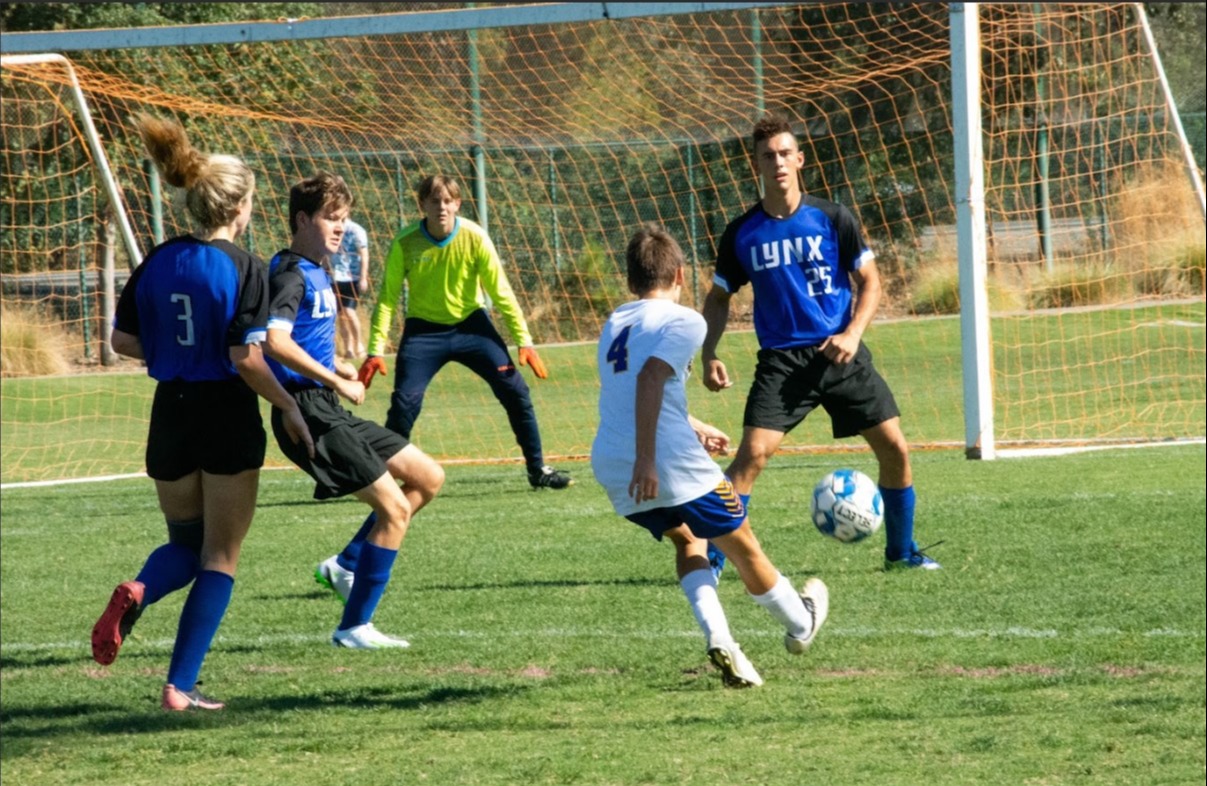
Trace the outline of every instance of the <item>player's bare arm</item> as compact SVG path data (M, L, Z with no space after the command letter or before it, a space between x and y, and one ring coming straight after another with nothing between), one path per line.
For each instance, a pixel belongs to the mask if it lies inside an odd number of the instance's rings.
M731 443L729 436L715 427L699 420L689 414L688 420L704 448L712 455L727 455Z
M714 393L732 386L725 364L717 358L716 351L720 340L727 326L729 314L729 303L732 295L719 286L714 285L706 296L701 312L707 326L707 332L702 348L702 359L704 367L703 380L706 387Z
M117 354L137 359L145 359L145 357L140 338L135 335L127 333L117 329L113 329L110 342L112 348Z
M332 389L339 395L355 405L363 403L365 386L353 375L352 379L347 379L329 370L315 360L296 343L288 331L269 327L266 350L271 357L297 373L319 382Z
M368 274L369 268L369 250L367 245L365 246L358 246L358 251L360 259L360 272L358 282L358 296L362 296L369 291L370 282Z
M636 456L628 492L638 503L657 498L659 483L656 462L656 434L666 382L674 375L674 369L664 361L651 357L645 363L638 375L636 398Z
M837 365L845 365L853 359L859 347L862 336L875 315L882 295L881 280L875 262L870 260L852 273L852 278L857 287L854 310L850 324L844 332L830 337L819 346L823 354Z
M283 412L283 424L289 437L294 444L303 443L310 457L314 458L314 445L312 436L302 416L296 400L283 387L273 374L265 362L261 348L258 344L232 346L228 354L238 373L252 390Z

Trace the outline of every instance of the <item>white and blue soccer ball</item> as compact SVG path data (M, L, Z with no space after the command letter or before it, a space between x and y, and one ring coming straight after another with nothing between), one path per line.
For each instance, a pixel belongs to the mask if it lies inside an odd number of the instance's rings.
M838 469L826 475L814 488L811 507L813 523L822 534L845 543L855 543L875 533L883 523L883 500L876 483L864 473L851 469Z

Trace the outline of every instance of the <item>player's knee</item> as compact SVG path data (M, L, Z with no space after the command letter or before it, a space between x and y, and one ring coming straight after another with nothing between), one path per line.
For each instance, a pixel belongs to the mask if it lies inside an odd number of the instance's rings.
M425 478L426 481L419 490L425 501L429 501L437 495L442 488L446 478L444 467L432 460L430 469Z
M377 522L373 529L392 535L400 537L407 529L412 513L410 505L400 490L398 494L382 501L377 510Z
M168 539L170 543L186 548L200 556L202 551L204 540L204 520L199 518L182 521L167 520L168 534Z

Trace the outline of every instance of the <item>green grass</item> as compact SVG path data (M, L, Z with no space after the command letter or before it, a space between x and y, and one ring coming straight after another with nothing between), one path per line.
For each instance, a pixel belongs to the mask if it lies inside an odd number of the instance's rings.
M1207 361L1203 349L1207 307L1198 303L1033 316L997 317L993 321L996 432L1000 440L1187 437L1207 434ZM141 471L153 382L143 375L90 375L73 377L0 380L3 435L0 475L5 483ZM915 444L964 444L959 319L947 318L880 323L866 335L879 369L892 386L901 408L906 436ZM458 364L450 364L430 386L412 438L426 451L440 458L520 459L505 415L484 383ZM596 427L598 386L593 345L542 347L552 378L529 381L547 455L586 456ZM688 382L692 412L738 438L746 393L753 375L756 347L753 332L727 334L720 347L736 386L720 394L707 393L697 377ZM786 439L786 446L832 446L828 420L821 415L809 419ZM377 379L359 412L363 417L384 423L391 379ZM269 464L288 467L288 461L270 444Z
M444 494L415 521L377 619L382 629L411 638L409 652L337 652L326 643L342 608L308 574L356 528L364 507L352 501L313 503L307 479L296 471L265 473L256 521L246 544L234 601L203 673L207 691L229 702L223 713L168 715L156 709L182 594L149 609L113 667L99 668L88 658L88 632L115 582L132 577L163 531L148 480L4 490L0 543L1 780L6 784L719 784L1201 784L1204 776L1207 542L1203 446L1097 452L1056 458L967 463L954 450L915 456L921 542L943 539L940 573L883 574L879 540L847 547L822 539L807 522L808 487L837 461L827 456L781 455L762 477L751 509L755 528L773 561L797 582L816 572L832 587L832 617L811 652L798 659L785 654L775 624L745 596L731 571L719 588L736 634L768 683L761 690L723 690L672 574L672 550L612 514L585 464L571 465L580 483L563 493L530 493L516 466L453 466ZM866 454L842 460L872 471Z

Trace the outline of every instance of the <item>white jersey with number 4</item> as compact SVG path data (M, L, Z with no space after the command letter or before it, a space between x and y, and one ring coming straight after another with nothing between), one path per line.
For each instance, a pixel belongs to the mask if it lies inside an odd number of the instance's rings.
M600 377L599 427L591 451L592 468L597 480L603 485L617 513L622 515L689 502L713 491L725 476L702 446L688 419L685 384L693 360L706 336L706 323L699 313L666 299L643 299L619 307L605 324L596 355ZM657 428L655 453L659 484L658 498L637 504L629 494L636 449L636 396L638 375L650 357L657 357L674 369L674 376L666 382Z

